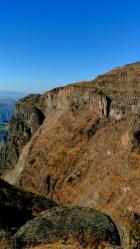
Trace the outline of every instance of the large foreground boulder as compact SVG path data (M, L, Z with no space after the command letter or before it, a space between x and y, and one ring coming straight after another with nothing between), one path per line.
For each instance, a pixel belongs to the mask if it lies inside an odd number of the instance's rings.
M97 246L102 243L106 242L112 245L120 246L120 238L116 227L111 219L106 215L100 212L93 209L77 207L57 207L44 212L43 212L36 218L28 222L22 227L19 230L16 234L14 238L15 242L15 248L18 249L25 248L28 246L34 246L44 244L54 244L60 241L64 244L72 240L76 242L76 241L84 248L88 247L93 248L93 246Z

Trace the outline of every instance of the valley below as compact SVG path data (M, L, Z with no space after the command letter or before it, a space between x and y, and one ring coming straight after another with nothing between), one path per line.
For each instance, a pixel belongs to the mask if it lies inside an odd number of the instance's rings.
M43 94L32 94L19 100L6 111L4 116L0 113L0 139L2 145L0 149L0 238L0 249L80 249L84 248L91 249L140 249L140 63L134 63L113 70L91 81L75 83L67 86L54 89Z
M26 95L23 93L14 92L6 91L0 91L0 147L2 147L7 138L8 133L9 125L10 122L15 110L15 103L16 101Z
M15 102L9 99L0 99L0 148L3 145L6 140L8 133L9 124L11 119L14 112L15 104Z

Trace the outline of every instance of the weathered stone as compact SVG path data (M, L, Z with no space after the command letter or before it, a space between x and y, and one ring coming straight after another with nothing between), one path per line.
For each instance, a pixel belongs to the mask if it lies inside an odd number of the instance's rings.
M82 246L84 248L88 247L93 248L93 246L99 246L103 242L107 242L111 245L120 245L120 238L117 229L109 217L102 213L98 211L92 209L77 207L59 207L47 211L42 213L36 218L28 222L22 227L19 230L15 236L15 248L23 248L27 246L31 246L35 245L44 244L55 243L62 240L64 244L73 238L79 242Z

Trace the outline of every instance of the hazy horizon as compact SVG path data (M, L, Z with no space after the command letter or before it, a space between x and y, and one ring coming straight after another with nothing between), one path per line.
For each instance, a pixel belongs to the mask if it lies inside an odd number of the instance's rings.
M135 62L140 60L140 52L139 48L140 40L140 31L139 27L140 19L139 11L140 7L140 2L137 0L132 1L120 0L116 2L102 0L98 1L89 0L85 1L75 0L68 1L60 0L47 1L43 0L17 1L6 0L0 4L0 55L0 91L7 90L21 92L44 92L55 87L62 86L70 83L94 79L97 75L102 74L116 67Z

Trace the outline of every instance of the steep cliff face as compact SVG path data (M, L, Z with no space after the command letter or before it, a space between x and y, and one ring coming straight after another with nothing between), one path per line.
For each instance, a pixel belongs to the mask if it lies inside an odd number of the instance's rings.
M90 207L95 207L109 214L116 222L120 230L125 243L125 248L129 248L128 233L124 227L124 222L120 215L124 210L133 211L140 214L140 198L139 194L140 168L140 63L125 66L122 68L118 68L90 82L80 83L75 84L62 88L55 89L42 95L33 95L24 99L17 104L17 112L11 124L11 128L5 148L7 152L2 152L0 158L1 169L4 168L3 178L12 183L18 185L49 197L63 204L73 204ZM20 132L19 121L12 132L17 116L22 118L23 126ZM10 152L14 149L14 153Z

